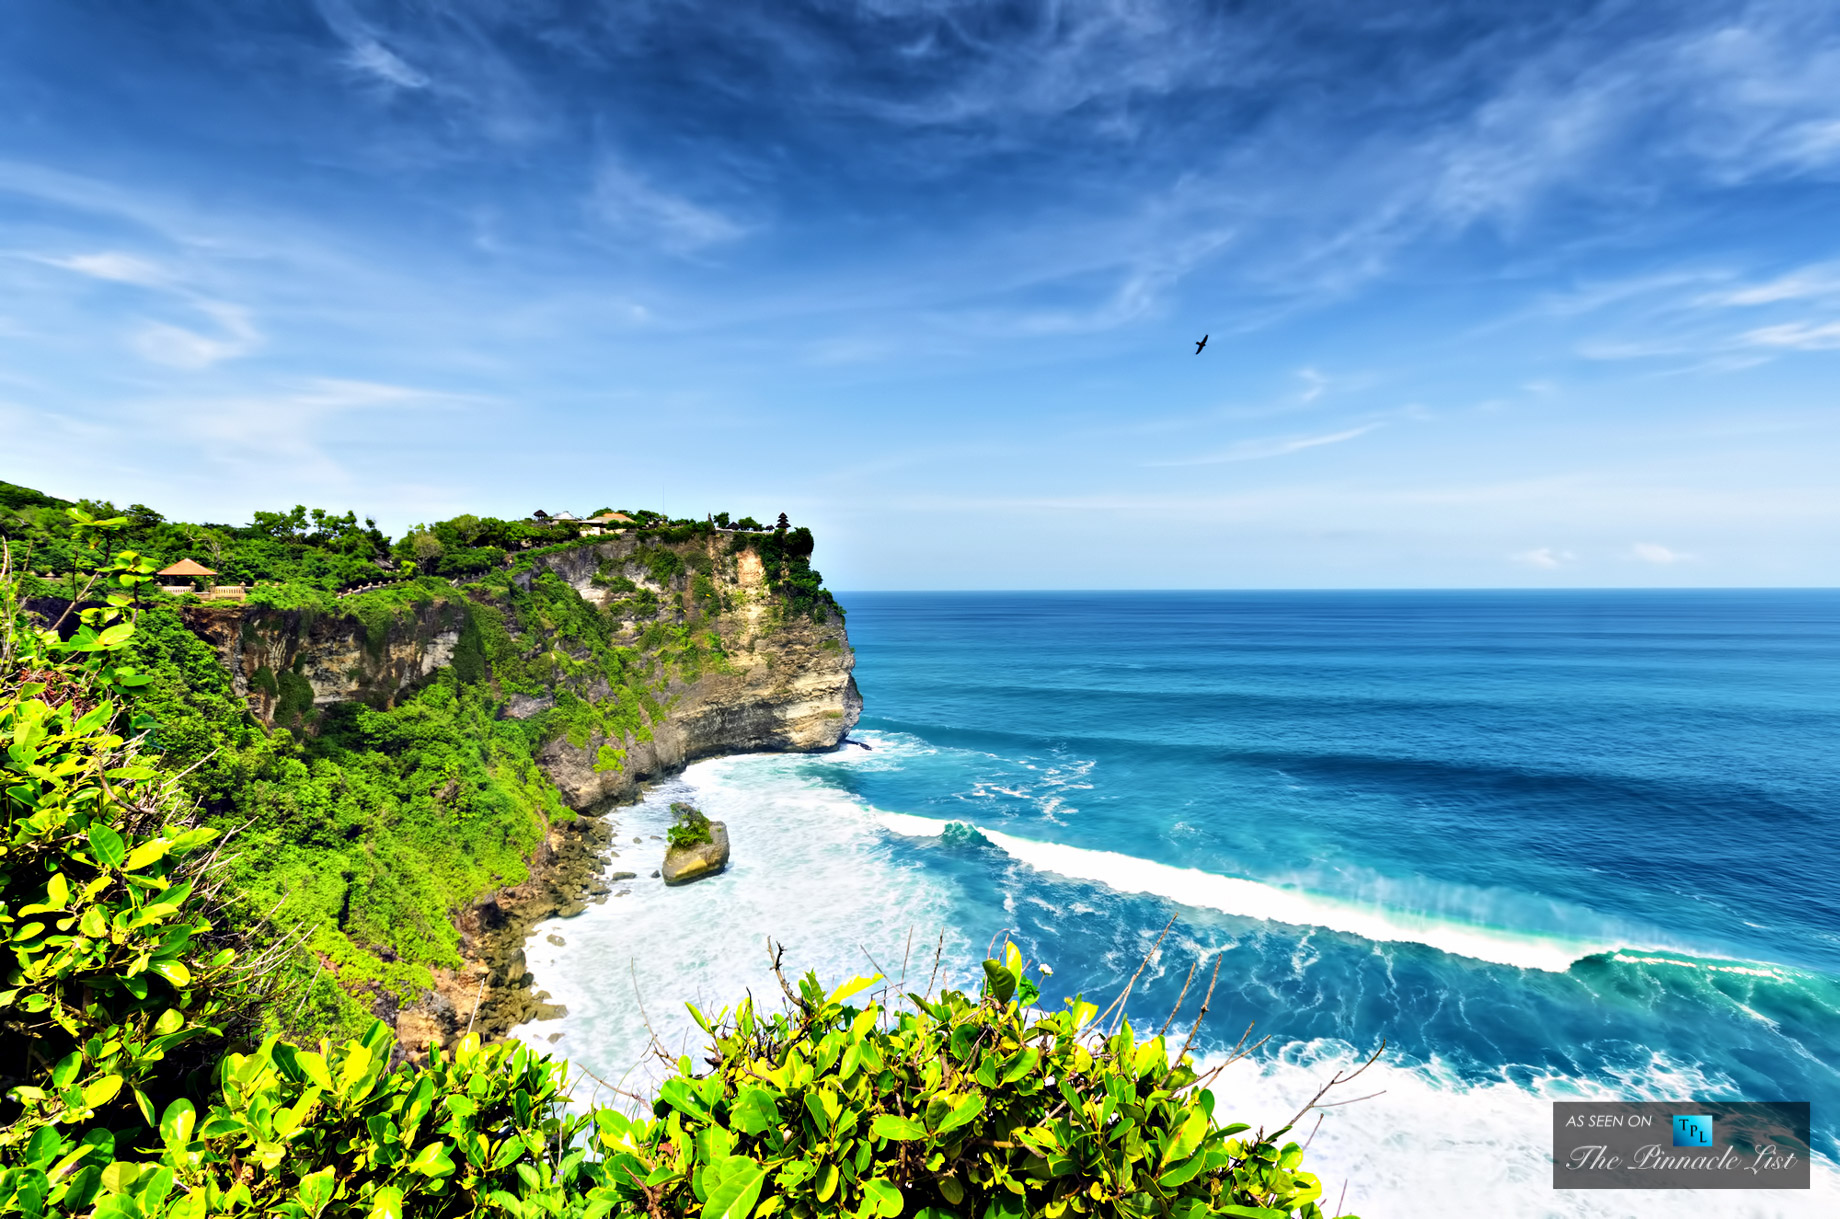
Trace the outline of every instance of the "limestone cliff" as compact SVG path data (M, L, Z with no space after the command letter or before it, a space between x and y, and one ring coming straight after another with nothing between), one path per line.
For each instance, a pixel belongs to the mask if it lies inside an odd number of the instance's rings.
M736 752L788 750L807 751L835 747L859 719L862 703L851 673L855 661L841 616L789 614L775 603L761 557L743 543L721 534L700 548L710 570L692 578L690 587L665 611L664 621L682 622L695 614L695 578L709 579L701 601L714 612L705 619L719 633L724 662L715 669L664 689L667 714L650 726L650 740L628 738L610 743L625 750L625 764L619 770L595 769L599 748L610 740L598 735L576 744L563 736L550 741L539 754L539 762L574 808L591 808L630 796L640 781L679 769L696 758ZM667 598L673 593L632 560L638 551L637 543L618 540L545 557L544 566L568 582L585 600L607 611L617 625L617 641L640 647L645 630L661 618L649 614L646 594ZM605 573L634 581L637 590L618 589Z
M840 613L827 606L797 607L772 585L757 536L717 532L676 543L622 536L535 556L515 578L518 590L551 573L594 609L607 644L625 653L647 674L637 722L619 730L558 732L539 748L538 762L572 808L594 812L632 796L643 781L675 771L696 758L736 752L827 749L837 745L858 720L862 703L852 676L854 657ZM385 706L455 660L470 614L505 616L507 638L521 632L517 598L477 585L423 603L348 612L205 604L186 609L187 625L211 643L257 717L273 726L294 689L299 711L351 701ZM489 663L482 677L501 700L501 715L522 720L551 711L568 693L593 706L635 699L634 691L615 691L603 676L571 674L567 646L542 638L563 654L549 679L531 687L528 663L519 689ZM669 644L689 631L708 645L694 667L672 662Z

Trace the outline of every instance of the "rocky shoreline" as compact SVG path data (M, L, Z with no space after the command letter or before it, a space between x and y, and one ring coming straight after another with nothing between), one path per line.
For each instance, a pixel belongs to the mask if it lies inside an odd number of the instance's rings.
M661 875L649 854L626 869L612 868L621 855L615 844L617 807L597 814L583 814L554 826L529 861L530 875L525 881L493 891L472 904L456 919L465 966L458 970L434 970L434 986L422 1001L393 1013L378 1013L394 1022L403 1049L417 1056L431 1040L446 1045L472 1030L488 1041L502 1039L513 1028L530 1021L560 1017L566 1009L548 1002L548 992L537 991L524 948L536 925L556 917L568 918L608 899L622 882ZM619 807L629 807L643 797L644 789ZM634 852L645 848L631 843Z
M432 1040L447 1044L471 1030L488 1041L504 1037L513 1027L531 1020L562 1015L563 1009L547 1002L547 992L534 992L534 978L527 965L524 947L534 926L554 916L580 912L589 902L604 902L614 889L603 873L613 860L612 839L616 829L611 813L584 815L553 826L531 860L527 880L486 894L455 919L461 935L462 970L435 970L434 987L422 1001L398 1013L395 1022L400 1044L417 1050Z

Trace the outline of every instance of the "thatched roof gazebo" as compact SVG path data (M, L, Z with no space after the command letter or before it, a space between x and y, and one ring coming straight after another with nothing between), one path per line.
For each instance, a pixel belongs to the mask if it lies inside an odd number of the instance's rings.
M203 578L208 586L212 577L218 573L186 557L156 573L161 582L161 586L166 592L180 593L192 591L192 580Z

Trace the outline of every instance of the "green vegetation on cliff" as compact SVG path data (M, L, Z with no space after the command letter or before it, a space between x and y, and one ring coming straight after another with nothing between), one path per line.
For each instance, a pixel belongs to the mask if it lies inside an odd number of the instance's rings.
M72 597L113 546L133 546L150 571L182 557L200 558L227 579L263 580L241 608L207 609L139 584L132 594L143 605L127 653L148 680L130 696L145 755L196 801L206 824L234 836L226 877L247 908L298 934L300 949L278 962L286 1001L263 1010L267 1025L303 1035L352 1036L429 992L436 970L463 966L456 916L484 893L523 881L548 828L575 816L536 759L552 740L592 749L596 772L621 771L633 743L648 741L679 687L729 663L711 620L724 607L711 579L711 551L754 550L768 576L776 614L820 617L837 612L811 565L808 530L719 536L714 525L638 513L625 560L598 559L599 575L617 594L604 608L586 600L547 563L583 547L578 523L534 524L464 516L419 529L394 545L367 522L318 510L259 513L248 527L171 523L141 504L122 512L103 500L74 504L0 482L0 535L22 570L18 590L27 597ZM216 647L200 636L197 615L240 614L241 644L300 648L320 623L356 620L367 658L455 626L452 662L401 686L386 682L347 701L321 704L300 665L252 666L241 694ZM490 561L465 584L413 571L467 568L494 546ZM384 587L336 597L339 586L380 581ZM511 717L506 704L521 696L538 709ZM373 560L395 553L403 563L387 574Z

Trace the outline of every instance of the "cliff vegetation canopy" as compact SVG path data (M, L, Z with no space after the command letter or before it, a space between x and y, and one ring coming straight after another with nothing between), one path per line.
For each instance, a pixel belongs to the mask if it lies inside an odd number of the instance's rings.
M522 881L548 830L576 816L536 760L552 741L592 750L596 769L618 773L668 712L677 689L729 661L715 624L724 607L714 566L745 551L757 556L774 615L788 619L841 617L810 560L812 535L803 527L724 534L714 521L670 520L640 509L592 578L609 599L597 606L557 573L553 563L596 543L580 522L505 521L463 515L391 540L350 512L258 512L247 527L171 522L141 504L122 511L104 500L73 503L0 482L0 536L15 561L14 587L23 602L58 614L119 548L136 554L135 629L123 647L146 679L131 695L141 748L197 805L204 825L238 832L226 882L280 926L298 929L301 947L282 962L289 1003L265 1014L270 1026L306 1035L353 1036L429 992L435 971L463 965L455 915L483 893ZM451 664L358 691L352 700L317 705L298 643L331 618L361 622L365 664L378 660L399 639L426 648L437 631L454 637ZM248 655L294 655L294 664L255 665L242 692L200 629L221 607L158 591L149 573L187 556L255 585L243 605L238 643ZM519 697L537 709L517 717L505 711Z

